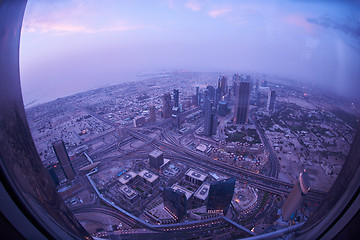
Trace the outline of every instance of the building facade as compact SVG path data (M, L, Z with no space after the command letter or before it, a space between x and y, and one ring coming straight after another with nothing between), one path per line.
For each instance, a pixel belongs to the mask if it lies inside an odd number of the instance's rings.
M187 200L186 195L182 192L178 190L175 190L169 187L166 187L163 191L162 195L163 199L164 205L165 210L169 212L175 220L179 222L186 216L187 212Z
M225 117L228 113L228 106L227 102L222 100L222 101L219 102L218 111L218 115L222 117Z
M233 122L236 124L246 124L248 121L249 110L250 98L250 83L248 82L240 82L239 85L236 90L235 106L234 113L234 117Z
M276 93L274 90L273 90L269 90L268 95L267 109L271 114L275 109Z
M210 186L208 197L207 209L208 213L226 214L232 200L234 192L236 179L226 179L228 180L224 180L213 183Z
M163 152L162 152L158 150L153 150L149 155L149 161L150 167L151 167L157 170L160 170L160 168L164 163L164 161Z
M180 107L179 102L179 90L177 89L172 90L174 91L174 106L176 107Z
M232 78L233 82L232 88L233 92L233 96L237 97L236 96L236 93L238 85L239 80L240 78L238 74L234 74Z
M165 118L170 118L172 114L172 106L171 97L170 93L166 93L165 95L164 93L163 99L162 116Z
M220 85L219 83L219 88L220 86L222 96L226 95L227 93L227 80L228 80L226 76L221 76L218 81L219 81Z
M208 90L205 91L204 108L204 135L208 136L215 135L217 130L218 121L217 110L216 105L215 107L212 100L211 102L211 96Z
M156 110L155 105L150 105L149 108L149 122L154 123L156 122Z
M173 127L178 128L182 127L181 126L180 109L179 107L174 106L172 109L172 116L171 114L172 119L172 123Z

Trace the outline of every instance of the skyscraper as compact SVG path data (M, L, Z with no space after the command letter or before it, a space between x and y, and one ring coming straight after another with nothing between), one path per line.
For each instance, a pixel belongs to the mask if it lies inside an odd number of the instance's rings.
M173 127L180 128L181 124L180 113L180 107L178 107L174 106L172 109L172 121Z
M175 107L179 107L179 90L177 89L172 90L174 91L174 105Z
M218 115L222 117L225 117L227 115L228 111L228 105L226 101L223 100L219 102L218 111Z
M300 174L299 179L294 185L294 187L285 202L282 208L282 216L284 221L288 221L293 213L295 212L301 203L304 195L306 195L310 189L310 181L308 176L305 170L301 173Z
M207 92L208 91L207 95L208 93L207 97L211 100L209 101L213 101L214 103L215 99L216 91L214 87L210 85L209 84L206 88ZM205 99L204 102L205 104ZM206 99L206 96L205 97Z
M164 93L163 102L163 108L162 110L164 119L165 118L170 118L172 114L172 106L171 97L170 93L166 93L165 95Z
M257 95L259 91L259 81L260 80L256 79L255 93Z
M233 94L236 98L237 87L239 79L239 75L238 74L234 74L232 78L233 82L233 87L232 85L233 92Z
M246 124L248 121L249 106L250 100L250 83L248 82L240 82L239 85L236 90L235 106L234 113L234 117L233 122L237 124Z
M220 83L219 86L220 87L222 96L226 95L227 93L227 77L225 76L220 76L218 82Z
M155 105L151 104L149 107L149 121L153 123L157 122L156 121L156 110Z
M217 89L216 87L215 93L214 106L217 106L219 101L222 99L222 94L221 89L219 86Z
M150 167L151 167L157 170L160 170L160 166L164 164L164 161L163 152L162 152L158 150L153 150L149 155L149 163Z
M197 104L195 105L199 106L200 104L200 100L199 87L196 87L196 98Z
M268 95L267 110L271 113L273 112L275 108L276 92L273 90L269 90Z
M217 115L217 109L215 105L214 107L213 101L211 101L208 90L205 91L204 106L204 135L209 136L216 134L218 118Z
M74 179L76 175L68 155L63 141L61 140L60 140L53 143L53 148L57 158L64 172L66 178L70 181Z
M224 180L213 183L210 186L208 197L207 209L208 213L216 213L223 214L225 215L229 207L233 197L236 179L228 179Z
M164 204L164 208L179 222L186 216L187 212L187 199L185 194L179 190L175 190L169 187L166 187L163 191L162 195Z

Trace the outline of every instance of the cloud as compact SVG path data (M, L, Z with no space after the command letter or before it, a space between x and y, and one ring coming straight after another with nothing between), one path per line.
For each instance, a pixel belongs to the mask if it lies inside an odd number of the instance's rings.
M38 4L33 3L28 6L25 13L22 32L33 33L60 35L65 35L79 33L83 33L88 34L102 32L114 32L131 30L135 29L144 28L145 26L137 24L131 24L119 18L115 15L110 13L106 14L103 9L99 9L96 12L96 6L92 5L91 3L85 4L81 1L69 1L62 4L57 2L41 2Z
M308 22L306 18L303 15L299 14L290 14L284 18L284 22L290 25L296 26L302 28L308 32L309 33L313 33L314 29L314 25Z
M77 33L85 33L87 34L103 32L114 32L131 30L136 29L144 28L146 26L136 25L130 25L123 21L120 21L116 24L110 26L106 26L95 28L80 24L75 24L63 22L43 21L35 21L28 24L23 27L23 31L30 33L48 33L58 35L65 35Z
M343 19L334 19L327 15L325 15L319 18L309 18L306 20L310 23L315 24L321 26L325 28L331 28L342 32L355 38L359 39L360 37L360 19L355 17L352 17L348 16L347 18Z
M218 18L216 17L222 16L231 11L231 9L229 8L218 8L220 9L215 9L209 12L208 11L209 16L213 17L214 18Z
M201 10L202 6L203 5L196 0L189 0L185 5L185 6L193 11L197 11Z

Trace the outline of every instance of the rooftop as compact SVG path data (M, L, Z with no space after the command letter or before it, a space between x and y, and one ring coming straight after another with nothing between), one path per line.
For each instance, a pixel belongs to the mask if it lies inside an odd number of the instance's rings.
M128 182L132 179L134 178L138 175L134 172L132 171L128 171L130 172L125 173L120 177L118 179L119 182L123 184L129 183Z
M210 185L207 183L203 183L198 189L195 193L194 195L197 199L198 198L202 200L205 200L207 198L209 191Z
M176 184L175 184L171 186L172 189L177 190L178 190L186 195L187 201L193 194L193 192L187 189Z
M145 179L150 182L154 182L158 177L159 176L153 173L148 170L145 169L138 173L139 176Z
M196 148L196 150L198 150L202 152L206 152L205 151L207 148L207 146L201 143L202 144L199 144Z
M161 151L156 149L156 150L153 151L148 155L153 157L156 158L160 157L163 153L162 151Z
M186 172L186 175L192 178L202 181L204 181L207 176L206 174L202 173L191 168Z
M135 191L128 186L126 185L124 185L120 187L120 191L126 195L127 197L127 198L131 199L135 197L137 195Z

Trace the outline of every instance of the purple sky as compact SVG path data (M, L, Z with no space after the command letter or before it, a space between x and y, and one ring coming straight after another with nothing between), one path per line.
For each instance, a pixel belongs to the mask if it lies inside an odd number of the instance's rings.
M150 1L114 0L75 0L55 1L41 0L35 1L29 0L25 14L22 32L20 52L20 71L25 103L38 99L45 101L104 85L134 80L136 74L147 71L184 69L198 71L254 72L279 75L299 80L316 82L344 94L357 96L360 88L360 8L355 3L319 1L209 1L154 0Z

